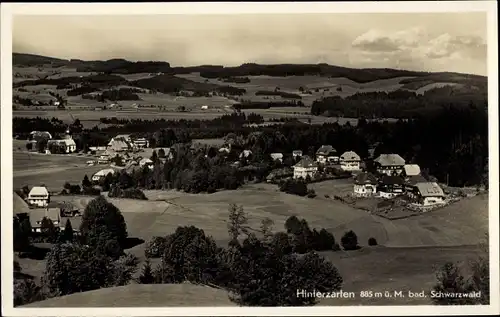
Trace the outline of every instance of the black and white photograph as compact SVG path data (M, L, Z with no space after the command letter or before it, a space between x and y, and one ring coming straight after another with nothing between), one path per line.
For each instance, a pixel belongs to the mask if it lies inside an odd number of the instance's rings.
M493 1L361 2L353 3L118 3L2 4L1 124L2 170L2 312L9 316L65 316L256 315L362 314L366 315L453 314L499 314L498 95L497 3Z

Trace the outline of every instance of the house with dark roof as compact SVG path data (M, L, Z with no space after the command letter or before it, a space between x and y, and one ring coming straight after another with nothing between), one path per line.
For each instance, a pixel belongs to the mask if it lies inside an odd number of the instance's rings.
M303 156L301 160L293 167L293 178L296 179L302 178L306 180L307 176L312 177L317 173L318 169L318 163L314 161L308 156Z
M361 160L360 156L356 153L352 151L348 151L343 153L340 157L340 163L341 169L342 169L346 171L356 171L360 170L360 164Z
M56 228L59 228L61 224L60 209L58 208L39 208L37 209L32 209L29 214L29 218L30 222L33 232L37 232L37 233L41 232L43 219L45 218L49 219Z
M405 178L405 191L411 196L415 191L416 185L419 183L424 183L429 181L424 177L421 175L413 175L415 176L410 176Z
M354 194L358 196L370 196L376 194L377 190L377 179L373 174L364 172L357 175L354 181Z
M338 163L339 159L336 149L335 149L330 145L323 145L317 150L316 155L316 160L317 162L322 164L329 163Z
M400 155L396 154L381 154L373 161L378 173L384 174L389 176L396 175L400 175L404 169L405 161Z
M392 198L396 196L404 193L404 180L402 177L393 175L383 175L379 180L377 188L378 194L379 192L380 197L387 198Z

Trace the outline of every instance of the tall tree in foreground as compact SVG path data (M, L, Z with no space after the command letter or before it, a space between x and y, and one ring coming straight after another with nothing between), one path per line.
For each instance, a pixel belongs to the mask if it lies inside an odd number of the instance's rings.
M243 206L239 206L235 204L230 204L229 208L229 212L228 231L230 238L230 243L234 243L238 241L238 237L242 234L247 234L248 232L246 225L248 221L248 218L246 214L243 209Z
M80 227L80 231L85 242L89 245L102 250L108 249L109 250L117 248L117 247L123 249L128 235L127 231L127 227L123 216L119 209L111 203L106 200L103 196L99 196L87 205L82 216L82 222ZM117 250L116 255L120 255L121 250Z

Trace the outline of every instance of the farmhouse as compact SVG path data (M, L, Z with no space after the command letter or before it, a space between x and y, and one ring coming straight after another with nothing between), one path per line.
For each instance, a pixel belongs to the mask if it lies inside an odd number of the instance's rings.
M304 155L303 154L302 150L294 150L292 153L293 158L296 159L296 158L300 158Z
M347 151L340 156L340 164L342 169L348 171L355 171L360 170L360 165L361 159L359 155L352 151Z
M271 153L270 155L273 161L277 161L282 162L283 160L283 154L281 153Z
M113 138L112 138L108 144L108 149L112 149L113 151L120 152L131 150L134 148L134 144L131 139L129 135L119 135Z
M398 195L403 194L404 190L404 181L402 177L391 175L392 176L387 175L383 175L379 181L377 188L377 192L378 191L380 196L384 198L392 198Z
M376 193L377 191L377 180L375 176L373 174L369 173L361 173L356 176L354 184L354 194L358 196L370 196Z
M208 106L206 105L204 105L200 107L202 108L200 109L204 110L208 110Z
M421 183L416 184L416 190L417 199L418 203L424 206L430 206L440 204L444 204L445 195L441 187L437 183L433 182L427 182Z
M410 176L405 179L405 190L411 197L411 194L415 192L416 185L419 183L425 183L429 181L421 175L413 175L415 176Z
M70 134L66 134L65 138L57 140L52 139L47 142L47 149L52 153L74 153L76 150L76 144Z
M339 159L337 155L337 151L330 145L323 145L317 150L316 155L316 159L318 163L322 163L323 164L329 162L334 163L338 163Z
M405 160L397 154L382 154L373 161L378 172L389 176L396 175L400 175L402 172L405 164Z
M222 152L229 153L231 152L231 147L229 146L224 146L220 148L219 147L219 152L222 153Z
M58 230L61 224L60 212L60 208L45 208L43 209L33 209L29 214L29 218L33 232L38 232L38 233L42 231L42 222L44 218L49 219Z
M404 166L404 176L406 176L407 177L420 175L421 171L419 165L415 164L407 164L405 165Z
M313 161L309 156L303 156L301 160L293 167L293 178L295 179L302 178L306 180L307 176L312 177L316 174L318 170L318 166L317 162Z
M46 187L42 186L36 186L31 189L31 190L28 195L28 204L37 207L47 207L50 200L50 195Z
M95 173L92 177L92 181L99 181L104 178L109 174L113 175L115 172L115 170L113 169L104 169Z

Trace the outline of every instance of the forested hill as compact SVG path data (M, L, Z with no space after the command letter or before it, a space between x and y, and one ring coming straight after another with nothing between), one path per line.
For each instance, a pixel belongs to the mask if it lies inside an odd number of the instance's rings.
M163 61L139 61L135 62L122 59L113 59L105 61L86 61L75 59L69 60L22 53L13 53L13 64L17 66L32 67L39 67L49 64L53 67L68 67L75 68L81 72L102 72L113 74L154 73L182 74L198 72L204 78L224 78L242 76L256 76L260 75L275 76L295 76L314 75L328 77L344 77L359 83L364 83L382 79L387 79L399 77L417 77L425 81L445 81L457 83L474 82L474 85L486 83L487 78L483 76L444 72L440 73L432 73L383 68L370 68L360 69L343 67L326 64L286 64L266 65L247 63L234 67L226 67L218 65L205 65L185 67L171 67L170 63Z

